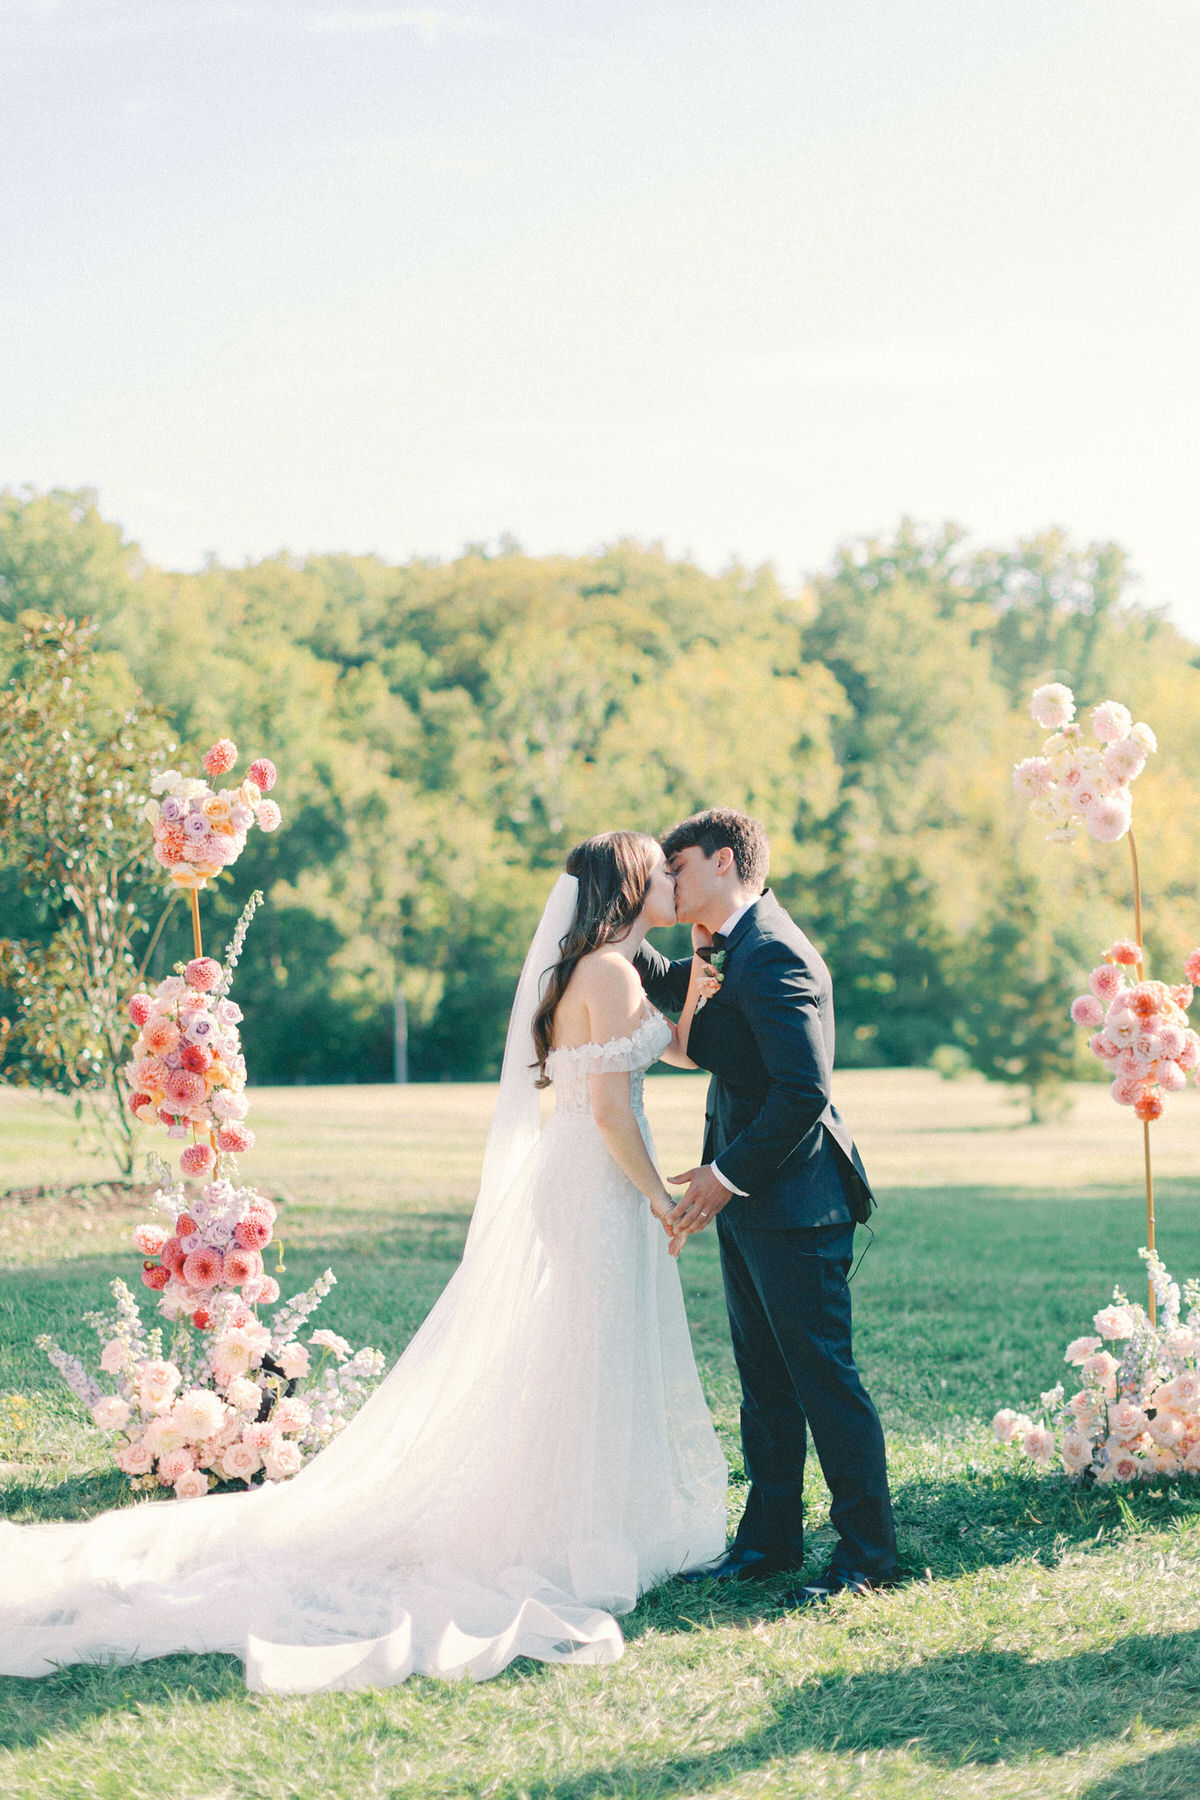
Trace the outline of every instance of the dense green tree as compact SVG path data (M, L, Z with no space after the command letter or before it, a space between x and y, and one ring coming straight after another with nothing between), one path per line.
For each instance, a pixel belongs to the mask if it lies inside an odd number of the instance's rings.
M511 542L444 562L330 555L176 573L150 566L86 494L0 494L0 668L17 679L22 609L92 618L94 689L119 709L141 688L163 711L191 766L218 734L277 761L286 830L250 839L238 874L268 893L237 980L256 1080L387 1080L396 994L406 1001L414 1076L489 1076L498 1067L513 979L554 870L572 841L614 825L661 829L700 805L723 802L756 811L772 833L772 882L826 953L838 982L841 1059L858 1063L921 1062L946 1043L964 1043L981 1067L1046 1087L1075 1043L1064 1007L1097 953L1131 922L1126 846L1046 846L1010 787L1010 766L1041 742L1026 709L1032 685L1067 678L1085 707L1117 694L1158 727L1162 748L1139 784L1137 809L1151 959L1169 973L1198 936L1189 824L1200 798L1200 766L1185 722L1200 710L1200 654L1159 617L1129 604L1126 560L1114 545L1073 546L1053 531L1000 550L972 551L960 529L901 525L891 538L850 544L801 593L784 588L769 567L709 574L654 547L621 541L592 556L530 558ZM10 848L0 848L0 899L7 936L47 945L58 920L20 887ZM234 904L222 882L205 901L214 940L233 928ZM155 952L160 974L180 947L173 937ZM1018 952L1009 921L1025 921Z
M164 720L151 709L113 705L104 662L93 655L94 628L27 615L13 680L0 698L0 838L10 873L35 909L43 929L39 936L0 938L0 1074L10 1082L56 1088L75 1097L77 1117L86 1110L126 1176L132 1172L134 1128L120 1074L133 1033L125 1006L137 982L136 944L164 903L141 811L149 797L149 780L174 749Z

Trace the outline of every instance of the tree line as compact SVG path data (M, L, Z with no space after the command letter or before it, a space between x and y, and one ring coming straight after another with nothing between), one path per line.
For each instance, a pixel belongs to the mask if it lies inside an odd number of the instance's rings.
M90 621L86 703L101 738L124 718L155 719L183 767L219 735L276 762L287 828L270 838L255 833L230 882L204 901L215 946L253 886L267 893L237 974L246 1053L259 1083L391 1080L395 993L406 999L412 1078L485 1079L497 1074L513 981L553 874L573 841L617 825L658 832L703 804L739 805L764 819L772 839L771 886L823 950L837 981L840 1063L965 1065L1047 1091L1066 1074L1086 1072L1065 1009L1096 954L1130 925L1123 846L1046 844L1011 791L1010 765L1041 747L1027 701L1037 682L1066 679L1084 704L1117 696L1155 727L1161 747L1137 790L1151 965L1175 967L1200 934L1189 830L1200 794L1200 652L1162 616L1131 604L1128 561L1116 544L1075 545L1055 530L994 551L969 547L962 531L901 525L890 539L851 542L801 588L788 588L769 566L708 573L653 546L623 541L589 556L530 557L509 541L443 561L329 554L180 573L149 564L88 492L0 493L0 666L11 697L31 682L30 631L47 620ZM0 939L37 946L62 926L64 900L34 884L12 844L0 846ZM181 917L152 952L152 976L187 952ZM1 752L10 779L21 733L11 729Z

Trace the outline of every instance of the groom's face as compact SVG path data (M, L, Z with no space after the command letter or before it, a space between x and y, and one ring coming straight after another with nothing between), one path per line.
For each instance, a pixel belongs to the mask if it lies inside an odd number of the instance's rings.
M676 917L683 922L699 922L723 891L719 853L707 858L701 846L693 845L678 851L670 860L670 868L675 880Z

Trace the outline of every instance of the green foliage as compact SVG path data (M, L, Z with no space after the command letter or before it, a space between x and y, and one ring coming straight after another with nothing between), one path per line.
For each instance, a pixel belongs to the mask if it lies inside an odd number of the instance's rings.
M975 554L955 527L927 533L904 521L890 540L848 545L803 593L785 590L770 569L732 567L717 577L628 541L588 557L528 557L511 544L440 563L331 555L174 575L146 564L86 494L0 495L0 664L20 677L15 613L28 605L95 619L95 681L126 707L140 686L193 757L221 733L278 762L287 829L251 840L238 873L269 894L237 986L256 1081L388 1080L394 992L407 999L413 1076L485 1077L497 1068L513 981L553 870L574 840L615 825L662 829L700 804L741 804L763 817L772 835L772 883L827 955L838 986L841 1061L867 1065L921 1062L956 1041L986 1070L1019 1063L1024 1081L1048 1090L1073 1051L1067 1003L1109 938L1129 929L1129 873L1122 846L1045 847L1010 789L1010 764L1038 747L1026 700L1036 680L1069 677L1085 706L1114 693L1157 727L1162 748L1137 787L1150 951L1154 968L1175 965L1198 934L1187 823L1200 799L1200 765L1183 722L1200 709L1198 653L1162 620L1125 603L1125 559L1113 545L1072 546L1057 532ZM1045 969L1036 1026L1025 1017L1019 985L997 1018L1020 1052L984 1031L968 999L992 958ZM0 901L10 936L44 942L54 922L19 891L0 858ZM1028 950L1013 957L997 939L997 894L1018 876L1029 907ZM232 927L235 906L223 883L204 897L206 940ZM165 934L152 974L188 947L181 919Z
M141 812L149 793L149 779L173 749L164 721L155 712L113 702L123 682L93 649L95 628L26 614L12 682L0 699L0 741L5 747L0 779L0 840L7 871L43 928L39 937L0 939L0 1074L15 1084L50 1087L75 1096L77 1118L87 1111L126 1175L132 1172L132 1124L118 1074L132 1031L124 1006L138 975L132 944L147 927L146 909L161 901Z

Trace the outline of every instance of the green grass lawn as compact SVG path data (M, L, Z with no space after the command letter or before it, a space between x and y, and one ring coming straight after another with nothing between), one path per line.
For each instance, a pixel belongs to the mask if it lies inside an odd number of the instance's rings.
M838 1092L882 1197L875 1238L854 1281L859 1360L887 1428L902 1553L914 1579L892 1594L836 1602L821 1618L790 1616L777 1605L782 1582L744 1588L729 1600L668 1583L627 1619L625 1660L602 1671L520 1663L482 1687L413 1680L402 1688L300 1700L247 1696L233 1657L176 1657L130 1668L74 1668L40 1682L0 1680L0 1796L210 1800L496 1795L501 1800L662 1796L1078 1796L1080 1800L1200 1796L1200 1483L1085 1494L1062 1479L1033 1480L991 1442L987 1422L1001 1403L1031 1407L1062 1372L1061 1350L1119 1282L1141 1296L1137 1246L1144 1241L1139 1130L1097 1087L1084 1087L1064 1124L1029 1128L1014 1097L979 1081L891 1071L842 1076ZM396 1356L449 1276L462 1245L492 1092L484 1087L259 1090L251 1116L261 1145L242 1168L283 1203L286 1294L331 1262L340 1278L320 1321ZM127 1228L146 1212L119 1196L66 1191L98 1173L72 1150L70 1122L54 1109L0 1088L0 1263L0 1501L8 1517L81 1517L124 1496L99 1439L31 1343L46 1328L74 1349L95 1343L78 1321L116 1274L137 1275ZM1190 1092L1155 1129L1160 1249L1177 1275L1200 1271L1200 1094ZM711 1232L689 1245L682 1267L702 1377L737 1476L736 1389ZM688 1167L699 1143L703 1087L697 1080L652 1079L648 1103L666 1170ZM813 1570L831 1545L816 1468L809 1493Z

